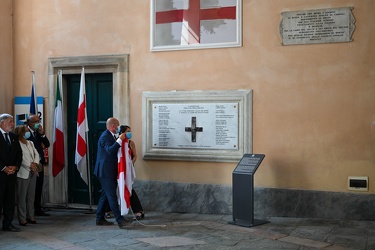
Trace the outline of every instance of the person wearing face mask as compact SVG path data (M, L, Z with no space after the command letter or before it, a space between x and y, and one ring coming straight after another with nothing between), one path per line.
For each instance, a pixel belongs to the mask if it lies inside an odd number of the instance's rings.
M37 177L36 183L35 198L34 202L35 216L50 216L43 211L42 200L43 187L44 179L44 166L46 166L46 162L44 156L44 149L49 147L50 143L47 137L44 133L43 127L40 123L40 118L36 115L32 114L28 116L27 122L28 128L30 132L30 136L28 140L33 142L35 147L38 152L39 156L39 163L41 167L39 170L40 171Z
M17 175L18 169L20 168L22 161L22 150L19 142L14 133L12 133L14 127L14 123L13 116L6 114L0 114L0 133L1 131L0 140L0 211L2 211L3 218L2 225L2 230L12 232L19 232L20 228L16 227L12 224L15 208L16 187Z
M97 206L96 217L96 225L101 226L113 225L113 223L106 220L105 217L105 212L109 204L110 208L120 229L126 229L127 226L131 224L131 221L125 219L121 214L118 202L117 191L118 162L117 153L123 142L121 141L125 139L125 134L122 134L117 138L116 134L120 131L119 122L116 118L109 118L106 122L106 130L101 135L98 141L97 158L94 170L94 175L98 178L102 188L102 192Z
M138 196L134 189L132 189L132 192L130 198L130 205L134 214L135 218L135 219L140 220L144 218L145 214L142 206ZM125 134L128 139L128 143L132 160L134 166L135 161L137 160L137 156L135 144L133 140L129 140L132 138L131 128L129 126L125 125L121 125L120 128L120 134L125 132Z
M39 155L32 141L27 140L30 136L31 133L26 125L20 125L15 128L15 133L20 143L22 151L23 158L21 166L17 174L17 208L19 224L26 227L27 223L33 224L37 223L34 216L34 204L35 194L36 180L38 173L37 166L39 163Z

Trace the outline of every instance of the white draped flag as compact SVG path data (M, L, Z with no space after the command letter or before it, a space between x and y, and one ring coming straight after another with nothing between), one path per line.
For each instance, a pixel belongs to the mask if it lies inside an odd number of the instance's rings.
M88 179L88 173L86 161L87 161L87 147L86 134L89 130L88 126L86 106L85 81L84 68L82 67L81 79L80 84L80 90L78 107L77 124L76 150L75 159L75 163L80 174L82 179L84 180L87 185L89 184Z
M129 150L128 139L126 138L122 141L122 145L118 152L118 190L119 198L118 196L120 207L121 215L125 215L128 214L130 206L130 198L132 189L132 185L134 181L135 177L135 173L131 157Z

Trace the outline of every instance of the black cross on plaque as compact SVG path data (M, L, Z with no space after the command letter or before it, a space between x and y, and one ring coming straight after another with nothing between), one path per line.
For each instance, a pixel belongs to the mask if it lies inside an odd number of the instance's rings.
M196 127L196 117L192 117L192 120L191 127L185 127L185 131L187 132L191 132L191 138L192 142L196 142L196 132L201 132L203 131L203 127Z

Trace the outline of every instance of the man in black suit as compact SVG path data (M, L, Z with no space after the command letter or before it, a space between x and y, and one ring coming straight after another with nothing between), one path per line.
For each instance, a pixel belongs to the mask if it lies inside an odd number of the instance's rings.
M2 209L3 213L2 230L16 232L20 231L20 229L12 224L15 208L15 195L17 176L17 172L22 162L22 150L18 139L15 134L11 132L14 128L14 121L12 116L8 114L0 114L0 130L1 134L0 139L0 209L1 212Z
M39 163L43 166L42 171L38 173L36 184L35 196L34 205L35 215L38 216L50 216L43 211L42 202L42 198L44 178L44 167L46 163L44 155L44 148L48 148L50 145L50 143L44 132L42 125L40 123L40 119L37 115L31 114L27 120L27 124L31 133L29 140L33 142L35 147L39 154L40 161Z

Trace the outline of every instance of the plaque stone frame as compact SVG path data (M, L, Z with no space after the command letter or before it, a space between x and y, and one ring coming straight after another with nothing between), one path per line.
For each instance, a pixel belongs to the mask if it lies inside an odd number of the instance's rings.
M165 160L188 161L225 162L238 162L244 154L252 154L252 90L237 90L215 91L210 90L206 91L177 91L155 92L142 92L142 116L143 120L142 127L142 136L143 140L142 147L142 151L143 159L148 160ZM157 147L153 142L153 138L158 131L154 131L155 125L158 121L154 119L155 106L163 104L168 105L179 105L183 104L190 105L205 104L209 105L223 103L232 103L237 106L238 114L238 126L237 130L238 145L234 148L230 149L214 148L201 148ZM192 128L196 129L200 137L208 128L206 127L200 128L199 124L195 126L189 124L189 128L184 128L186 133L191 133ZM189 122L195 124L195 118Z

